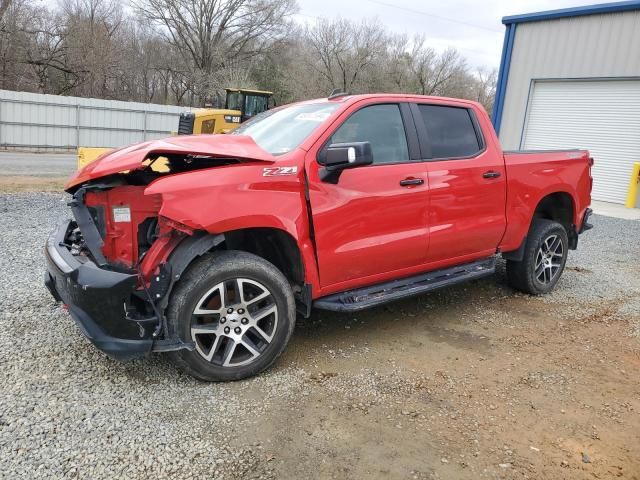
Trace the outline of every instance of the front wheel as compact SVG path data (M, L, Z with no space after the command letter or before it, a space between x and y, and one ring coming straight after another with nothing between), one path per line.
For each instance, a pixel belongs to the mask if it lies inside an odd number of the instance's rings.
M273 265L260 257L241 251L221 251L201 257L180 280L170 302L167 317L170 327L184 340L196 344L193 351L181 350L173 354L176 364L187 373L201 380L208 381L236 380L252 376L268 368L284 350L295 327L295 304L291 287L282 273Z
M519 261L508 260L506 268L508 282L514 288L528 294L538 295L550 292L556 285L565 267L568 251L568 238L566 230L559 222L543 219L535 219L527 238L523 259Z

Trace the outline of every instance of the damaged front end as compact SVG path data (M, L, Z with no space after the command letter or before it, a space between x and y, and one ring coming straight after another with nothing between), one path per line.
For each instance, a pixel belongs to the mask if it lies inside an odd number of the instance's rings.
M126 360L141 357L152 351L165 351L194 348L192 342L184 342L168 328L165 313L171 289L191 260L217 245L221 236L209 235L198 223L184 224L189 221L189 211L170 218L163 216L166 198L153 191L153 186L169 177L178 178L214 169L265 162L269 157L249 137L211 136L197 136L149 142L114 151L98 159L75 174L65 188L73 196L70 204L74 219L61 223L48 239L46 246L47 269L44 282L56 300L63 303L82 331L97 347L115 359ZM207 172L198 178L212 178Z
M141 357L152 351L165 351L194 347L169 333L161 304L171 284L171 264L167 261L170 254L186 234L173 228L169 222L157 217L160 204L157 198L143 196L142 187L122 186L113 189L108 183L77 189L70 204L75 219L62 222L48 238L45 251L47 262L45 284L55 299L63 303L84 334L101 350L117 360L128 360Z

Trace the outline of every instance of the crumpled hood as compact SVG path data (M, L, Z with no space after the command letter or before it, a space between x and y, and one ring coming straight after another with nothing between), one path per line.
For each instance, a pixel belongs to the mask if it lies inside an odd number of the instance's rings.
M188 154L270 162L276 161L273 156L259 147L251 137L239 135L202 135L176 136L137 144L107 152L74 174L66 184L65 189L71 188L87 181L124 171L137 169L141 167L144 160L152 153L178 154Z

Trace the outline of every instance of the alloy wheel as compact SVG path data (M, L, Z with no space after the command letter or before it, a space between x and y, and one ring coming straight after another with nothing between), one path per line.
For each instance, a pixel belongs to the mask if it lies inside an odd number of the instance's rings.
M535 265L535 275L537 280L543 284L548 284L553 281L562 267L565 250L562 240L559 235L553 234L547 237L541 244L536 254Z
M196 351L207 361L217 366L234 367L246 365L258 359L270 344L278 326L278 309L272 294L262 283L246 278L236 278L221 282L210 289L199 299L192 313L191 328L191 337L195 344Z

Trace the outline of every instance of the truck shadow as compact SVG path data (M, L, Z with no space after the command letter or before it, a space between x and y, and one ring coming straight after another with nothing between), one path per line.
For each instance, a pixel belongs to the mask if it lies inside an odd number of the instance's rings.
M360 351L364 355L376 349L389 352L433 347L437 344L445 344L456 349L490 354L491 346L489 339L475 321L477 316L490 314L494 299L510 296L512 292L505 284L499 271L495 276L454 286L356 313L343 313L314 310L311 317L298 325L280 364L290 361L297 362L309 357L310 352L316 352L321 356L322 352L341 351L343 356Z
M496 275L475 281L457 285L356 313L342 313L318 310L313 310L311 318L300 320L287 347L273 369L263 373L291 368L309 369L316 365L326 365L330 360L341 361L341 368L356 369L375 364L376 359L412 356L417 360L426 352L441 350L451 353L457 351L477 354L487 357L493 356L491 340L484 330L478 327L477 317L489 314L496 298L508 298L514 293L506 284L503 271L499 267ZM167 355L156 354L124 367L127 374L137 381L152 383L166 376L179 375L179 370L175 368ZM185 375L181 381L201 383Z

